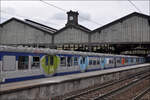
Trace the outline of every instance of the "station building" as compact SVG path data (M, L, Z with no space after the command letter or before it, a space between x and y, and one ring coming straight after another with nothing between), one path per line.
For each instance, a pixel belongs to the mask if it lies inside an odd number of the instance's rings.
M106 53L124 54L137 55L145 55L143 56L150 54L150 16L143 14L135 12L121 18L94 30L91 30L83 26L78 23L78 18L79 12L70 11L68 13L67 11L68 18L67 22L65 26L59 30L53 28L28 19L22 20L16 18L12 18L6 21L0 25L0 44L3 45L12 45L16 46L21 45L26 46L41 47L45 48L46 47L58 49L68 50L83 51L87 51Z

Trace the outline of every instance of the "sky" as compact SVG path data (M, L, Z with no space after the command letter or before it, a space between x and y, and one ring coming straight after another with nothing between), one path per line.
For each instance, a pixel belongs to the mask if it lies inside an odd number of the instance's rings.
M133 12L139 12L128 0L121 1L117 0L118 1L113 0L105 1L100 0L90 1L83 0L81 1L58 1L60 0L54 1L50 0L46 0L43 2L41 1L36 0L34 1L28 1L30 0L25 1L21 1L15 0L16 1L10 0L12 1L5 0L3 1L1 1L0 17L1 17L0 23L1 23L11 18L11 17L15 17L23 20L25 19L29 19L43 24L57 29L64 27L67 21L67 16L66 12L71 10L80 12L79 13L79 19L78 23L92 30L93 30L100 27L104 25L120 18ZM139 13L142 13L148 15L150 14L149 8L150 4L148 0L132 0L132 1L141 12ZM46 2L50 4L54 6L51 6L45 3L43 3Z

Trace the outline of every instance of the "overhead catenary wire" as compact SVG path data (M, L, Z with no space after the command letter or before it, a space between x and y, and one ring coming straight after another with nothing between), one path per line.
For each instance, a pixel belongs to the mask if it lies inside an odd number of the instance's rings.
M46 4L54 7L58 9L66 12L67 10L54 5L44 1L45 0L39 0L42 2Z
M43 1L45 0L39 0L42 2L48 5L56 8L66 13L68 10L65 9L54 5L50 3ZM97 22L83 17L79 15L80 18L85 20L89 21L98 25L102 25L98 23Z
M142 13L142 11L130 0L128 0L133 7L134 5L134 8L138 10L138 12Z

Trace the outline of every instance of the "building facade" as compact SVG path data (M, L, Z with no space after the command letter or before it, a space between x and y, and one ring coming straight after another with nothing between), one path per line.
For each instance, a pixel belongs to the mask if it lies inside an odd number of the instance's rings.
M15 18L13 18L5 22L0 25L0 44L5 45L22 45L26 46L43 47L48 47L58 49L70 50L83 51L89 51L105 53L127 54L133 54L146 55L150 53L150 16L143 14L135 12L121 18L101 27L94 30L91 30L79 24L78 23L78 18L79 12L70 11L66 13L68 14L67 20L66 26L58 30L27 19L23 21Z
M36 25L36 23L28 21L24 21L14 18L11 19L7 21L2 24L1 25L2 31L1 29L0 38L0 44L3 45L16 45L33 46L43 46L41 47L45 46L42 44L51 45L52 43L52 37L53 31L50 31L45 29L40 26Z

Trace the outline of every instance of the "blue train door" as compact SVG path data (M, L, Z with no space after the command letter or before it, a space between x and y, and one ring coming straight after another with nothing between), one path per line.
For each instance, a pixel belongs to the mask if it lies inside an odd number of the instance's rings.
M81 72L87 71L86 70L88 66L88 57L81 56L79 59L79 64Z
M99 58L102 59L100 61L101 69L104 69L105 68L106 58L104 57Z

